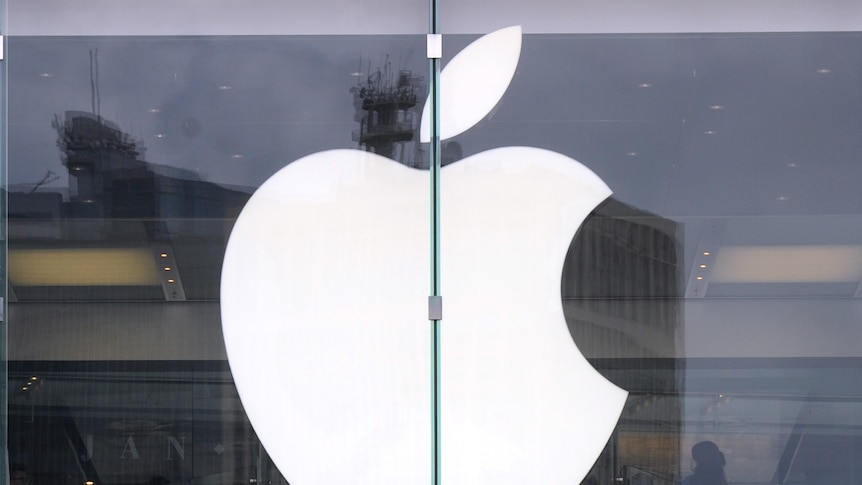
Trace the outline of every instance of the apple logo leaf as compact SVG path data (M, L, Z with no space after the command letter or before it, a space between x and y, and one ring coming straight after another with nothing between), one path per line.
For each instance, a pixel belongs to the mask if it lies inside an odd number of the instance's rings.
M466 131L479 122L490 113L504 95L516 71L521 51L521 26L510 26L496 31L481 37L466 47L447 63L440 77L440 103L441 107L440 120L440 140L446 140ZM426 143L430 141L430 101L426 99L420 126L420 141Z

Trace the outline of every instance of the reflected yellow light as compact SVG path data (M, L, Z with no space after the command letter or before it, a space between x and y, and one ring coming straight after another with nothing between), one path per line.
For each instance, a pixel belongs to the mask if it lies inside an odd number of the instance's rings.
M176 282L175 281L174 279L168 279L167 282L172 284Z
M707 267L707 265L705 264L701 264L698 266L702 269L708 268Z
M702 276L697 276L696 279L698 280L702 280L705 278Z
M813 245L809 246L730 246L722 247L712 266L711 283L813 283L836 282L858 282L862 277L862 246L852 245Z
M704 251L703 254L705 256L709 256L711 253L708 251Z
M163 253L160 254L160 257L163 258L167 258L168 256L168 254L163 252Z
M9 279L15 286L133 286L160 285L160 280L153 261L151 248L126 248L124 249L13 249L8 252Z
M164 267L164 271L170 271L171 269L171 267Z

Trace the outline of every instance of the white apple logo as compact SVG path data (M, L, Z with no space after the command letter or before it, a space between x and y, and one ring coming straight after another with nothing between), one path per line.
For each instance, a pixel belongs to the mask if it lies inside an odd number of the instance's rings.
M429 269L428 174L371 153L353 150L332 150L309 155L282 168L256 191L238 218L227 246L221 280L222 325L231 370L248 417L267 451L290 484L427 484L430 474L430 337L427 316ZM548 150L526 147L504 147L480 153L443 168L441 181L444 318L442 324L442 482L446 484L572 484L581 481L603 449L622 410L627 395L596 372L574 346L565 323L560 298L560 276L569 243L585 217L612 192L594 173L573 159ZM484 36L455 56L441 76L443 138L451 137L475 124L500 100L514 73L520 51L521 28L513 27ZM470 78L491 95L476 104L459 98L470 97ZM502 88L487 86L487 78L502 79ZM479 66L481 77L469 74Z

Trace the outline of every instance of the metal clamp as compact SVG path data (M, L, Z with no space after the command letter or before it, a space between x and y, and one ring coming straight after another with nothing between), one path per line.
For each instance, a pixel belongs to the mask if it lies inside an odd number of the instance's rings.
M428 310L429 320L436 321L442 320L442 296L429 296L428 303Z
M427 59L438 59L442 58L442 34L427 34Z

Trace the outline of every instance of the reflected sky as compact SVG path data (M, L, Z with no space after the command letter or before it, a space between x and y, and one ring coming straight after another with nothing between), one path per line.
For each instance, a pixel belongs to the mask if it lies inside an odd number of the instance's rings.
M856 186L862 175L862 70L859 66L862 34L725 35L526 35L519 67L508 93L487 120L455 139L466 156L499 146L526 145L552 149L578 159L602 177L622 202L668 217L697 216L858 214L862 208L862 193ZM101 115L143 142L147 162L190 170L205 180L229 186L256 187L285 164L309 153L332 148L358 148L350 134L359 127L350 89L376 68L407 69L425 76L424 36L291 36L287 37L13 37L9 39L9 181L12 190L26 191L51 171L61 177L41 189L63 190L68 184L50 120L66 111L92 111L94 89L90 81L90 52L98 50L98 102ZM477 36L447 36L444 59L451 57Z

